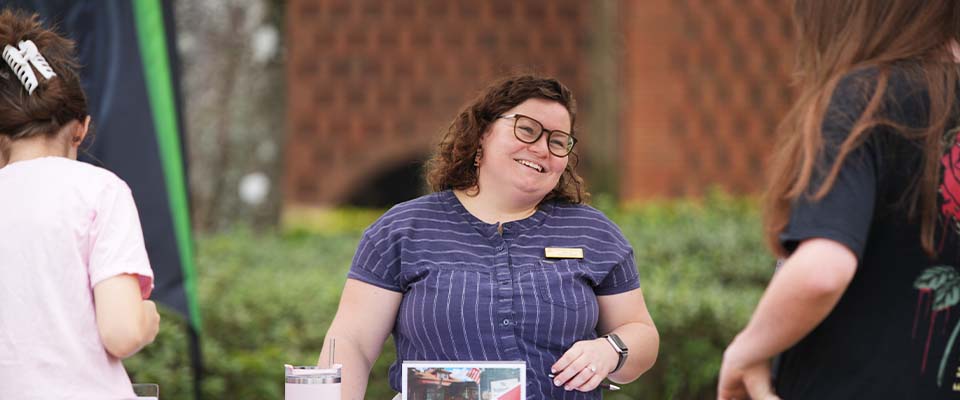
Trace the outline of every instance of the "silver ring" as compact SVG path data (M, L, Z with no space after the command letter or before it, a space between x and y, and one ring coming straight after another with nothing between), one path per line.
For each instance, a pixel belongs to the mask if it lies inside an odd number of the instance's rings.
M596 373L597 369L596 366L592 365L588 365L590 366L588 368L592 371L590 372Z

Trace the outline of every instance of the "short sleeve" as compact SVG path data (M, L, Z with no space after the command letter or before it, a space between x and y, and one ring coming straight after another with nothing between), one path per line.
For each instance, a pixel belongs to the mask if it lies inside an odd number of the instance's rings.
M634 255L631 248L621 261L612 267L605 278L593 289L597 295L612 295L622 293L639 288L640 286L638 270L634 260Z
M877 193L880 160L876 132L866 132L867 138L846 156L839 170L836 180L824 197L813 201L812 196L819 188L836 159L840 146L849 135L864 106L865 101L862 97L862 82L853 77L846 77L838 86L829 106L822 126L823 140L823 150L814 168L814 174L805 195L800 196L792 205L788 223L778 238L788 252L792 252L804 239L823 238L839 242L851 250L858 259L862 257L873 216Z
M95 213L90 234L90 256L88 265L91 287L109 278L123 274L137 275L140 284L141 294L144 299L148 298L153 288L153 274L146 251L139 216L129 187L121 181L106 186L95 207Z
M380 220L365 231L359 243L348 274L348 278L358 280L385 289L397 292L403 292L402 286L399 281L401 268L400 251L400 243L394 243L391 239L389 226L382 217Z

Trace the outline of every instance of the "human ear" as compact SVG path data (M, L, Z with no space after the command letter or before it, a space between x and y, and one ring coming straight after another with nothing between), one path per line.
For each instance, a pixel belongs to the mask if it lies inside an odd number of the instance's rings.
M71 143L72 146L77 147L81 144L89 131L89 126L91 122L91 118L89 115L84 118L84 120L77 125L77 127L72 134Z

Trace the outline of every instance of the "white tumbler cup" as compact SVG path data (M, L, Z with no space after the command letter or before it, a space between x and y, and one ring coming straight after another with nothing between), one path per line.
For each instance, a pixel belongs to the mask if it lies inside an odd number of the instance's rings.
M285 365L285 400L339 400L341 395L341 365L335 364L330 368L322 368L315 366L297 366Z

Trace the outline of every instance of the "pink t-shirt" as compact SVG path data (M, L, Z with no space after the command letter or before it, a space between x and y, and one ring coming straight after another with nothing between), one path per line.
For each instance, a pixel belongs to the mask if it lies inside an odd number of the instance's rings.
M139 275L143 299L152 291L153 275L145 249L139 218L129 187L112 172L88 164L60 157L46 157L12 163L0 169L0 399L134 399L130 381L120 360L108 354L101 341L96 322L92 287L102 281L123 273Z

